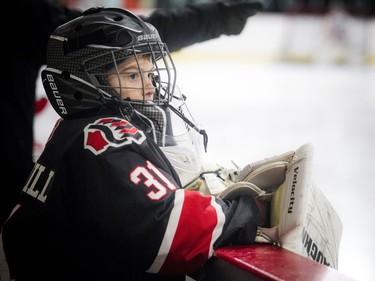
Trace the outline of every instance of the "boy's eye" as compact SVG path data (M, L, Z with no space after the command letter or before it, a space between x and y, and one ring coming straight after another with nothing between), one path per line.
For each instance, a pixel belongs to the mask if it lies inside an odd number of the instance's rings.
M138 74L136 73L131 73L127 76L132 80L135 80L137 78Z

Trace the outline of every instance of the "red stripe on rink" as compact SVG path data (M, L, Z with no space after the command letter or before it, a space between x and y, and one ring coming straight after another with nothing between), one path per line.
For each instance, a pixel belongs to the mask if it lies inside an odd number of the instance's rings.
M257 276L267 280L283 280L288 281L307 280L311 281L313 280L320 281L324 280L331 281L337 280L344 281L353 281L354 279L345 275L330 267L323 265L305 257L301 256L281 247L268 244L254 244L255 245L225 247L215 250L214 255L218 260L225 261L248 273L249 276Z

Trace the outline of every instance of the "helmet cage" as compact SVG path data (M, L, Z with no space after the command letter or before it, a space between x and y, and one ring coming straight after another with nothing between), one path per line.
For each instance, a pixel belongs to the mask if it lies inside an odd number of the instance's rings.
M125 102L133 104L148 105L167 105L172 99L176 81L176 72L174 64L166 45L160 42L150 42L123 48L105 48L109 51L103 51L98 54L87 59L82 62L82 67L91 83L96 87L118 100L122 100L122 92L133 88L128 88L121 85L121 76L128 73L120 73L118 65L133 56L138 66L139 73L144 74L139 64L139 56L149 56L154 67L153 74L153 84L155 91L154 99L151 101L145 99L145 85L144 76L140 75L142 82L141 88L138 89L143 91L142 99L134 100L126 99ZM115 89L108 81L108 74L117 76L119 87ZM102 46L91 46L99 49Z

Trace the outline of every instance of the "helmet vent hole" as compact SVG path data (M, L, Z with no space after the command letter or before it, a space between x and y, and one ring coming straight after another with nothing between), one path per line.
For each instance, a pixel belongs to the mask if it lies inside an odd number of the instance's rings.
M74 94L74 98L79 101L83 99L83 95L80 91L76 91Z
M67 71L63 71L61 74L64 80L66 80L70 79L70 73Z
M119 21L123 20L123 17L119 15L116 16L112 19L115 21Z

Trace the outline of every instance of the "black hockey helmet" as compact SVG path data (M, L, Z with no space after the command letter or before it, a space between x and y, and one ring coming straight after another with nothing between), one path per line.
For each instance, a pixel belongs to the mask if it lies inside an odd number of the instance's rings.
M170 149L184 143L191 147L197 142L190 137L194 132L203 135L205 149L207 145L207 136L204 130L199 129L189 113L185 101L185 96L176 90L176 70L172 59L167 47L161 40L158 32L153 26L127 10L116 8L92 8L82 13L83 15L57 28L50 37L47 48L47 66L42 72L42 81L47 95L54 109L62 118L67 119L93 116L105 112L125 117L149 134L160 147L166 147ZM144 55L151 59L153 65L152 82L155 92L153 100L146 100L145 96L144 81L142 81L143 100L125 99L120 92L135 88L126 88L120 83L122 73L118 65L129 58L133 58L137 63L139 73L143 73L139 63L139 55ZM108 75L116 75L120 85L115 89L108 81ZM182 163L188 162L184 156ZM172 155L178 155L174 149Z
M142 101L123 100L120 94L111 87L107 80L108 71L119 63L130 57L144 54L150 56L155 67L154 73L155 77L154 85L158 94L151 103L159 105L168 105L175 87L176 73L174 65L166 45L162 42L156 29L150 24L145 22L137 16L126 10L118 8L92 8L82 13L83 15L57 28L50 37L47 50L47 66L42 72L42 81L47 95L53 107L60 116L65 119L74 118L94 114L103 108L116 111L121 110L122 114L126 113L128 103L142 104Z

